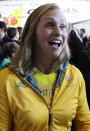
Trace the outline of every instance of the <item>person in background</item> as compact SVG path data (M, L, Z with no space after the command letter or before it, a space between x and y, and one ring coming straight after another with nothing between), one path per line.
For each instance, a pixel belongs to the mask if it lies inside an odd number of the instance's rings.
M77 34L74 30L71 30L70 34L69 35L69 46L71 50L71 54L70 63L75 65L82 73L85 80L86 87L86 91L87 99L89 107L90 109L90 49L87 45L89 45L89 38L87 43L86 46L87 47L83 46L83 45L81 41L80 40L80 39Z
M3 45L6 43L11 41L11 40L7 35L7 26L5 22L4 21L0 21L0 52L4 52L3 51ZM1 55L0 58L1 60ZM1 54L2 53L0 53L0 54Z
M82 42L80 37L76 31L77 30L72 29L69 34L69 45L71 53L70 62L72 64L76 66L82 73L84 77L86 86L86 94L89 107L90 109L90 88L89 90L90 85L89 82L90 84L89 80L90 82L90 77L89 73L90 74L89 72L90 68L89 70L90 66L89 68L90 63L88 58L87 55L84 54L88 51L85 51L86 49L84 45L83 46L83 42ZM76 126L74 122L74 119L73 122L72 131L76 131Z
M0 70L3 69L8 66L11 62L11 60L15 55L18 51L19 50L19 46L17 42L6 42L8 43L4 44L3 48L2 61L0 61Z
M0 41L4 38L7 27L6 23L2 21L0 21Z
M23 31L23 27L19 27L21 26L17 27L17 29L19 33L19 41L21 41L21 39Z
M82 53L85 48L85 46L84 46L81 38L79 34L79 30L74 28L73 25L74 24L69 23L68 26L68 31L69 29L68 34L68 42L70 50L71 56L69 62L74 65L77 66L78 64L80 54Z
M70 63L74 64L76 67L78 65L79 57L81 53L82 53L85 48L77 33L74 29L72 29L69 34L69 43L68 41L71 52Z
M8 27L7 30L7 36L11 39L12 43L14 41L18 43L19 37L19 33L16 27Z
M90 36L88 36L88 40L86 44L86 49L90 49Z
M21 40L21 44L19 53L15 56L11 63L9 67L5 69L0 72L0 130L3 131L21 131L19 130L26 131L67 131L71 131L72 120L75 119L77 131L90 131L90 113L89 108L87 103L85 85L83 77L79 70L68 62L70 58L70 52L67 41L68 41L68 33L67 22L61 10L57 5L52 3L48 3L40 6L31 13L26 22L23 32Z
M7 28L7 26L5 22L4 21L0 21L0 45L1 45L6 42L7 42L8 38L6 34Z
M79 34L82 40L84 46L86 47L86 44L88 40L86 33L86 31L83 27L82 29L81 27L80 32Z

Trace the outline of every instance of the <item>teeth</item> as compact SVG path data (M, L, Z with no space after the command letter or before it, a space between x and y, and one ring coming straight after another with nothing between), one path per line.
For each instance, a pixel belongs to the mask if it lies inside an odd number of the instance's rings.
M50 42L57 43L61 43L61 41L59 40L54 40Z
M48 43L52 46L59 47L61 44L61 42L60 42L52 41L54 42L50 42Z

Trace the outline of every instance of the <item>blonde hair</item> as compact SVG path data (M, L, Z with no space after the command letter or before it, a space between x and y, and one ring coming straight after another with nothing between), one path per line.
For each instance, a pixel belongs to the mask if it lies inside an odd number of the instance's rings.
M17 58L14 58L10 66L10 68L15 70L16 69L17 69L22 73L25 75L29 73L32 70L33 66L34 62L33 64L34 53L34 49L33 49L34 47L36 35L35 33L40 20L43 15L50 10L57 9L59 9L60 11L60 9L56 4L52 3L47 3L49 4L45 4L40 6L31 13L27 20L24 28L23 31L21 42L21 47L19 52L17 56L15 57ZM62 60L68 59L70 55L68 46L66 43L64 49L65 50L62 56L60 56L59 61L62 62L64 61Z

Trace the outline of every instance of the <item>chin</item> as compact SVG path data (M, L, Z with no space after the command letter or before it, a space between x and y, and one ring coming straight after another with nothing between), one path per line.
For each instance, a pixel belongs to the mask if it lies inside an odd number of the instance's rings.
M59 57L60 53L58 54L52 54L51 58L53 59L57 59Z

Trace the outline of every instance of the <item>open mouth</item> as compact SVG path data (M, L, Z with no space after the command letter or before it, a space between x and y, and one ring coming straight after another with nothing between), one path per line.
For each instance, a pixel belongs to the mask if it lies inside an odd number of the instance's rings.
M59 40L57 41L51 41L50 40L49 45L56 48L60 47L60 46L62 43L63 42Z

